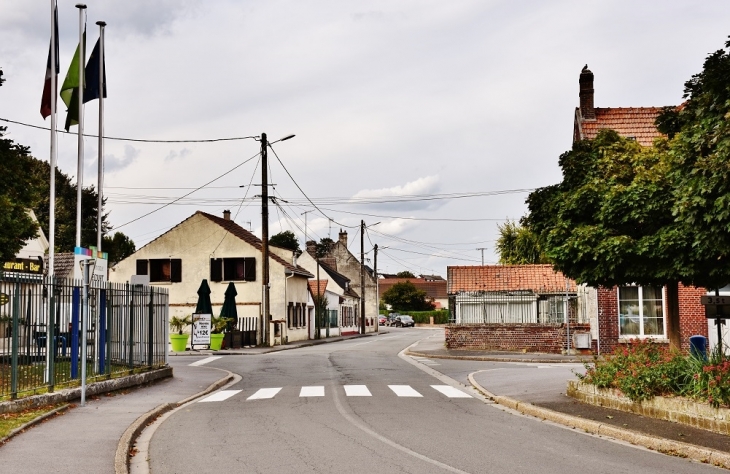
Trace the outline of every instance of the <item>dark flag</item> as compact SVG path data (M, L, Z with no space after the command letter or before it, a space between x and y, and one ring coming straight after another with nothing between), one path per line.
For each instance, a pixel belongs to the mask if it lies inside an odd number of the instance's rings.
M67 107L67 115L65 125L66 132L70 130L70 126L78 124L79 115L78 96L79 91L83 86L82 82L85 78L81 78L79 72L79 61L83 64L85 52L86 36L85 30L82 36L83 40L78 46L73 57L64 81L60 89L60 95Z
M47 66L40 110L42 116L45 120L51 113L52 106L51 101L51 76L52 72L51 59L51 45L49 45L49 50L47 62ZM60 71L59 50L58 20L57 9L54 9L53 27L53 31L55 42L55 68L56 80ZM54 44L52 40L50 44ZM55 84L58 84L57 79Z
M88 60L85 72L85 84L83 102L85 103L99 98L99 72L102 71L103 85L103 98L107 97L105 68L105 64L100 64L101 48L99 39L95 45ZM103 62L105 63L105 58Z

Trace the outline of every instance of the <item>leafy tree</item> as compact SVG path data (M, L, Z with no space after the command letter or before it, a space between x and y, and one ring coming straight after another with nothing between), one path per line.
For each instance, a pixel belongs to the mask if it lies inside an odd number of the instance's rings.
M331 251L335 243L332 239L326 237L321 239L319 243L317 243L315 249L316 257L322 258L328 255Z
M505 265L542 264L549 263L539 244L538 236L533 233L529 228L508 220L504 225L498 225L500 236L497 241L497 249L500 255L499 263Z
M397 273L396 276L400 278L416 278L416 277L412 272L405 270L407 271L402 271Z
M380 296L383 301L397 311L425 311L434 309L435 305L426 299L426 292L417 288L413 283L407 281L395 284Z
M6 261L13 259L27 241L35 237L38 233L38 226L28 214L28 210L36 206L40 198L39 190L41 183L32 176L27 175L25 164L29 153L29 148L14 143L11 139L3 138L7 127L0 127L0 260Z
M300 249L299 243L297 238L295 234L291 231L287 230L271 236L269 240L269 244L282 248L290 249L295 252L296 256L300 256L302 252Z
M132 254L136 251L135 243L127 236L121 232L115 232L112 237L108 236L103 237L102 247L103 251L107 252L110 265L112 265L118 262Z

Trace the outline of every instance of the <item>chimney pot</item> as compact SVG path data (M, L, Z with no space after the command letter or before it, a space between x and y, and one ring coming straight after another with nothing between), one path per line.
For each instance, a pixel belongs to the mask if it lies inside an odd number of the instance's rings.
M588 69L587 64L582 70L579 79L579 95L581 116L585 120L595 120L594 95L594 89L593 85L594 81L594 74Z
M346 249L347 247L348 236L347 231L342 231L344 230L340 229L339 236L339 242L343 244Z

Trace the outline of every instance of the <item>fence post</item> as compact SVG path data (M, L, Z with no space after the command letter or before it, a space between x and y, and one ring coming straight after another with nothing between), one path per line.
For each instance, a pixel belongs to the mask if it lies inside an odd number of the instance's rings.
M102 288L99 292L99 307L97 308L97 312L99 321L98 352L99 369L98 374L105 373L106 363L105 365L106 345L106 290Z
M148 307L148 364L151 368L152 364L153 366L154 342L154 288L150 286L150 297Z
M56 353L57 349L60 344L60 336L58 343L55 343L55 315L56 293L55 277L51 277L49 281L50 290L49 299L49 307L47 323L47 337L51 342L50 346L51 350L47 350L46 358L48 378L48 388L49 392L53 392L55 383L55 367ZM65 351L65 342L63 346Z
M79 316L80 308L80 290L75 284L75 280L74 283L72 301L71 339L71 378L74 379L78 378L78 367L79 363L78 359L79 347L79 326L80 314Z
M130 285L126 285L131 289L130 296L130 308L129 315L130 313L129 336L129 361L128 359L129 370L132 371L133 369L134 342L134 285Z
M111 302L115 293L110 284L109 283L108 295L109 301L105 301L105 307L104 318L106 318L106 323L105 325L106 329L104 337L105 343L107 349L106 352L105 365L106 369L105 373L110 379L111 371L111 354L112 350L111 345L111 329L112 323L113 305Z
M14 286L13 299L12 332L12 336L11 375L11 399L16 399L18 390L18 361L19 327L20 297L20 284L17 279Z

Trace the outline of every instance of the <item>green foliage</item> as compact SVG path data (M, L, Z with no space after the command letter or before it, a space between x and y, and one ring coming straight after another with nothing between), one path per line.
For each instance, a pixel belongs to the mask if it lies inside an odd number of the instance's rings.
M429 311L409 311L408 315L412 316L416 324L430 324L430 317L434 317L434 324L447 324L449 321L449 310L433 310Z
M315 249L315 253L317 258L322 258L328 256L336 242L329 238L322 238L318 244L317 242Z
M687 376L687 382L684 390L684 394L695 399L706 401L716 408L721 405L726 406L730 406L730 358L723 353L720 346L716 346L716 349L711 352L709 361L700 358L690 357L689 361L691 365L691 377Z
M383 301L397 311L425 311L434 309L434 305L426 299L426 292L417 288L413 283L407 281L395 284L380 296Z
M302 252L300 249L298 240L295 234L291 231L287 230L274 235L270 237L269 242L271 245L283 248L289 249L295 252L296 256L300 256Z
M224 333L228 326L229 322L233 321L233 318L229 318L220 316L211 316L211 334L219 334Z
M26 172L29 149L14 143L11 139L2 138L7 127L0 127L0 260L5 261L13 259L27 241L35 237L38 233L38 226L28 214L28 210L36 207L41 199L40 190L42 182Z
M514 222L508 220L504 225L498 225L500 236L497 241L496 246L500 256L499 263L505 265L542 264L549 263L540 246L538 236L533 233L529 228L519 225Z
M102 246L102 250L108 253L108 259L110 264L114 264L122 260L132 254L136 251L135 243L127 236L121 232L115 232L112 237L108 236L103 237Z
M405 270L407 271L402 271L397 273L396 276L400 278L416 278L416 277L412 272Z
M178 334L182 334L184 329L192 324L192 315L188 315L183 317L174 316L170 318L169 323L170 330L174 332L178 332Z

